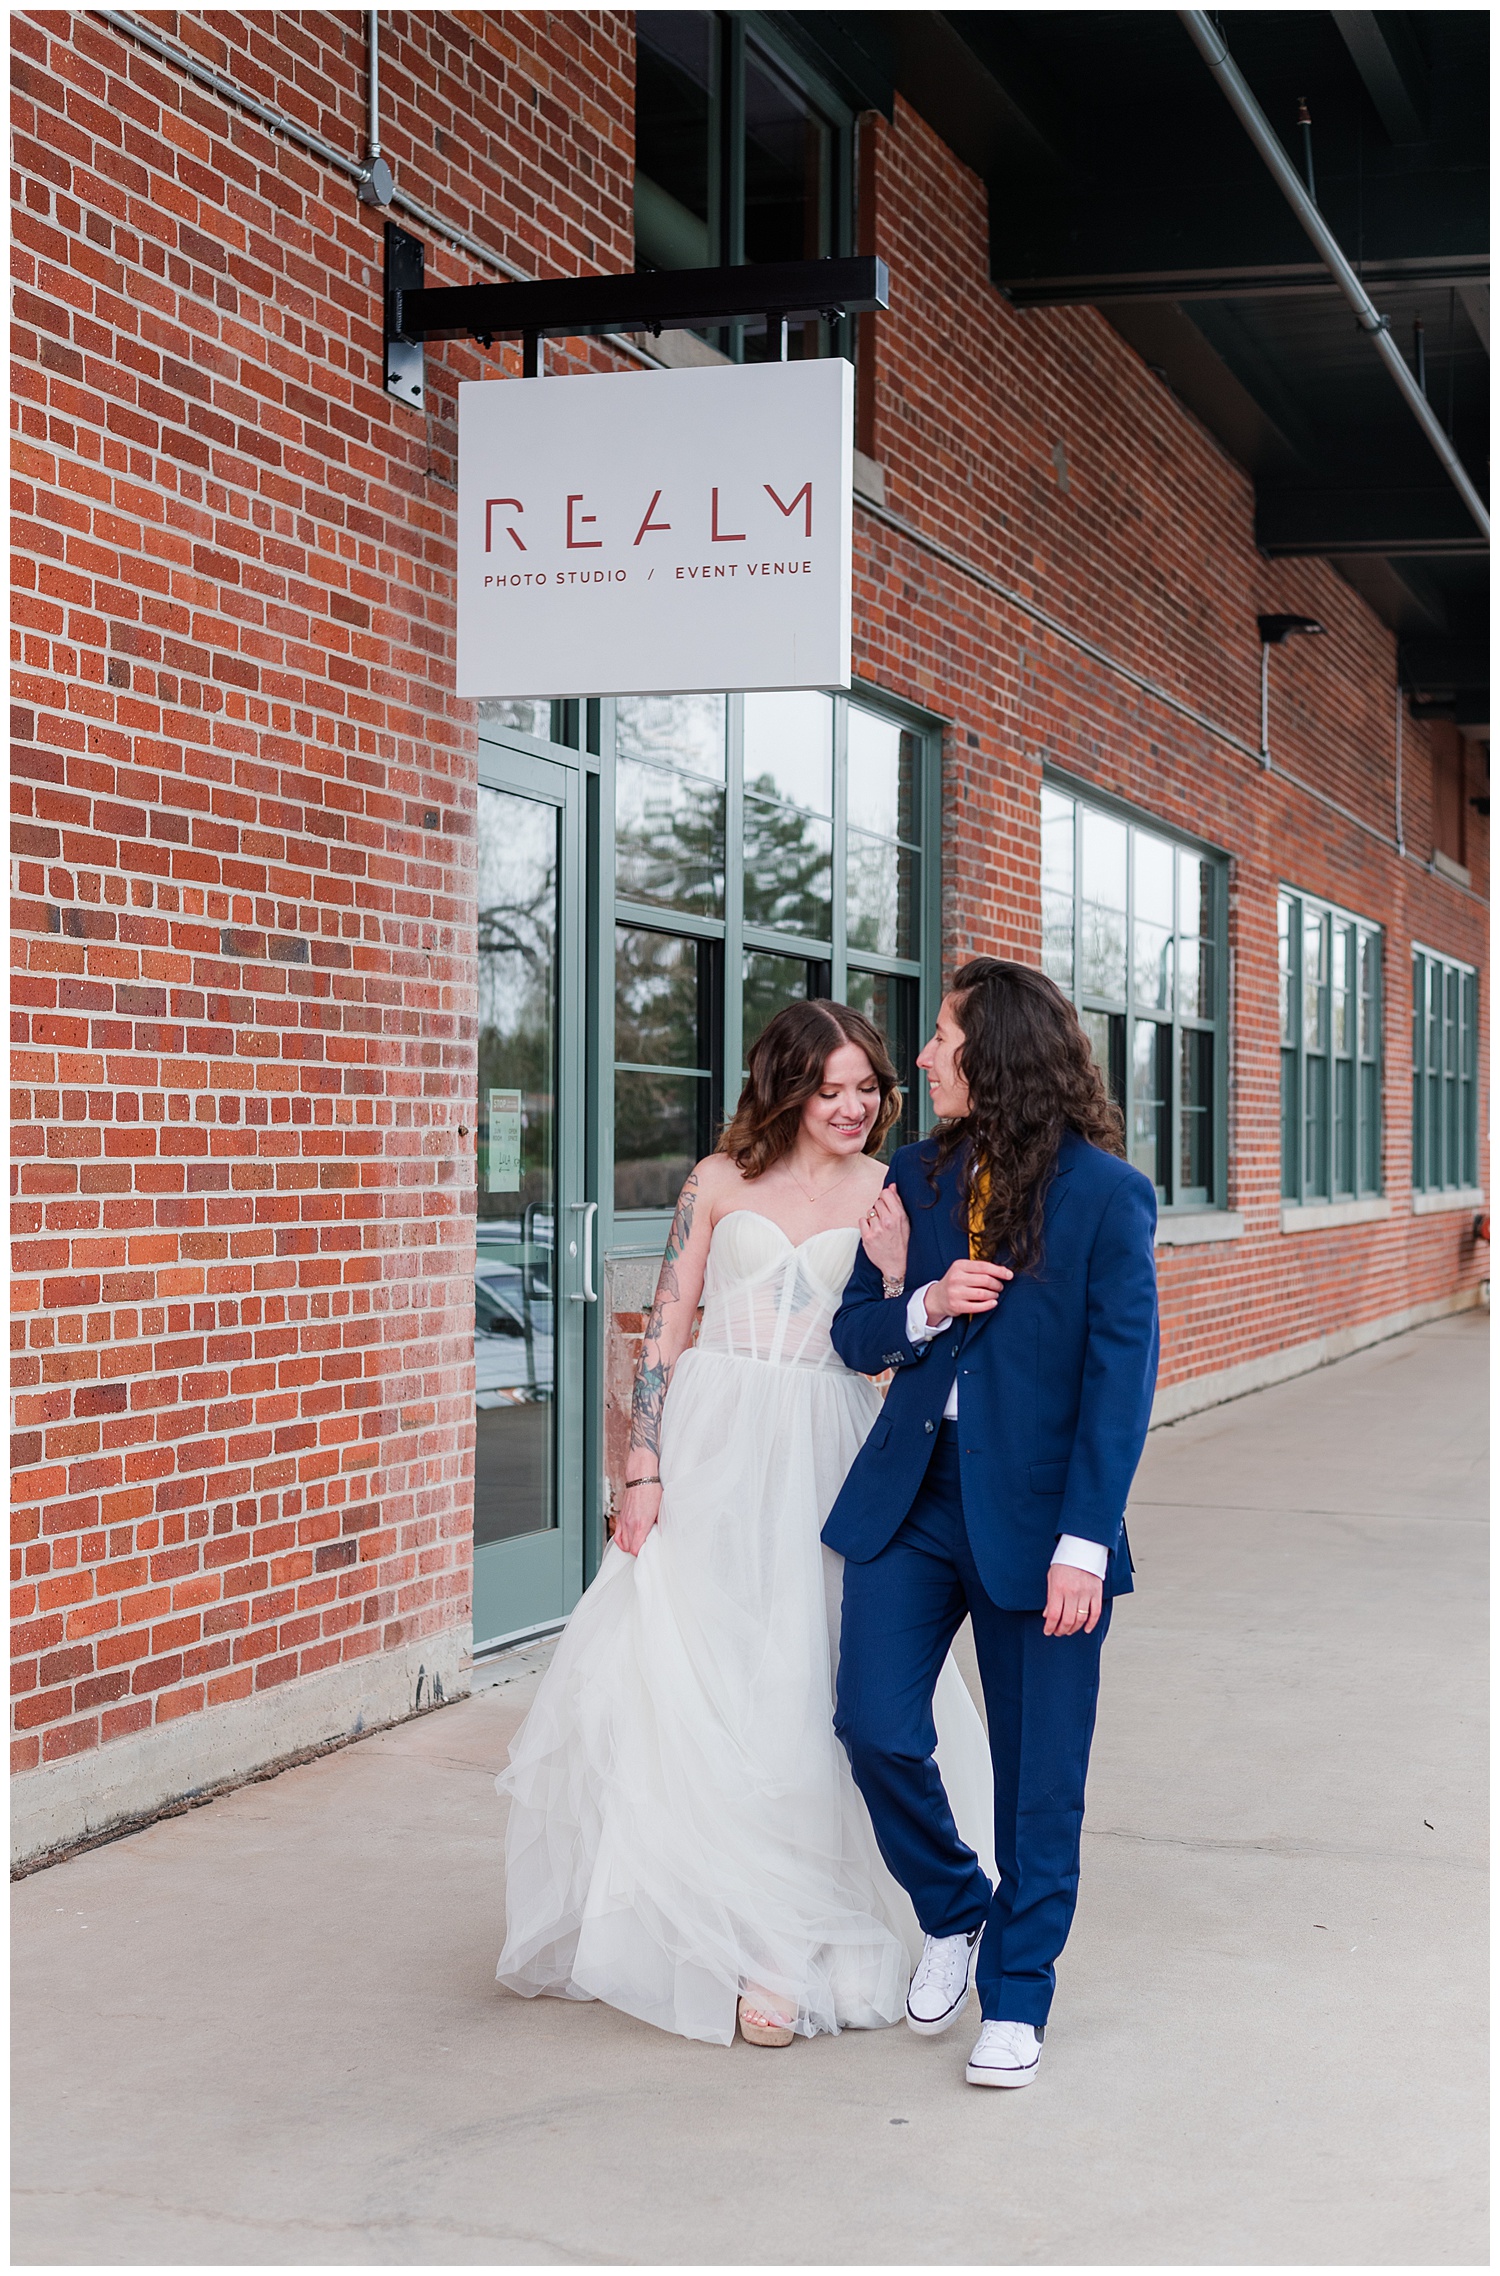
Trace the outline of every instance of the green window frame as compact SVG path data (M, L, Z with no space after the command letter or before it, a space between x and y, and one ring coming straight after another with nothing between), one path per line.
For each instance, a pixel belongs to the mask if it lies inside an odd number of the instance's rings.
M1383 999L1383 928L1334 904L1289 886L1278 891L1278 1021L1281 1057L1280 1114L1281 1194L1285 1203L1304 1204L1376 1197L1382 1193Z
M1478 970L1431 949L1414 945L1412 957L1412 1190L1420 1194L1476 1188L1479 1184L1478 1137Z
M867 1013L887 1033L904 1092L904 1112L888 1146L913 1139L930 1119L914 1059L939 998L940 736L933 722L865 688L843 696L807 691L617 699L600 707L601 803L611 819L608 863L614 894L601 896L600 924L613 940L611 1103L600 1192L609 1191L616 1247L658 1246L688 1166L711 1148L739 1096L747 1051L770 1015L793 999L829 995Z
M1227 1205L1227 861L1223 855L1049 773L1040 793L1042 965L1073 1002L1125 1121L1128 1156L1152 1180L1162 1211L1195 1211Z
M707 267L839 256L853 250L854 115L766 15L751 11L638 11L635 18L637 54L635 215L636 267L641 270ZM848 317L790 327L788 356L852 355L853 323ZM734 361L764 360L764 328L737 324L713 329L706 336Z

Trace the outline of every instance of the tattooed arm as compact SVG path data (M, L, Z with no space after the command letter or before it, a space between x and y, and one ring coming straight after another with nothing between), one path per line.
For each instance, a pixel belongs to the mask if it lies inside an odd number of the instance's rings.
M678 1202L643 1339L634 1382L625 1493L612 1537L626 1553L635 1556L655 1523L661 1499L660 1460L662 1411L673 1365L689 1343L703 1285L717 1189L728 1166L722 1157L709 1157L688 1176Z

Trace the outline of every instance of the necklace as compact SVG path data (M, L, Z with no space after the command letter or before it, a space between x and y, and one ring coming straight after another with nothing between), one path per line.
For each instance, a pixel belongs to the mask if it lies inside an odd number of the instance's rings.
M789 1156L784 1164L788 1174L804 1195L815 1208L820 1206L822 1201L848 1179L851 1173L848 1169L839 1177L831 1181L829 1186L820 1194L809 1189L792 1168Z

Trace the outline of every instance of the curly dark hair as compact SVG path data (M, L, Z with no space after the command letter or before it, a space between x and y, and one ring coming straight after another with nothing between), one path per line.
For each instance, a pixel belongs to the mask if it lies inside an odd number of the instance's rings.
M747 1179L759 1177L790 1150L795 1141L805 1103L820 1089L828 1057L845 1044L854 1044L865 1052L880 1088L880 1107L862 1151L875 1155L901 1111L902 1096L884 1037L871 1021L848 1006L826 999L814 999L788 1004L769 1021L748 1054L748 1075L733 1117L721 1135L717 1150L730 1155Z
M1122 1113L1110 1096L1073 1005L1052 980L1036 968L991 957L970 959L955 975L950 994L951 1008L965 1038L957 1061L970 1095L969 1113L938 1128L937 1169L967 1148L964 1194L966 1211L976 1171L982 1164L989 1176L979 1253L992 1262L1003 1254L1018 1272L1040 1263L1044 1204L1063 1136L1070 1129L1100 1149L1124 1157L1126 1151Z

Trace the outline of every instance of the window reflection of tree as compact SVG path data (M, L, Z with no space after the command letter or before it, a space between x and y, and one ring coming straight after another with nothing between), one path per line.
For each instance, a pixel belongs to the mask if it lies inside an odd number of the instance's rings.
M706 944L632 927L620 927L616 937L616 1057L635 1066L616 1075L616 1207L670 1207L692 1165L713 1144L711 1084L699 1075L639 1072L642 1066L695 1068L709 1065L710 1044L703 1031L705 1015L703 959L711 954Z
M746 784L745 833L745 914L748 922L821 940L829 937L831 909L831 835L828 823L752 794L774 790L774 779L767 775Z
M792 1002L805 999L809 994L809 969L806 961L767 952L750 951L744 958L743 1043L747 1052L773 1016Z
M516 863L510 898L496 899L480 910L478 919L479 993L478 1069L480 1119L487 1142L490 1087L515 1088L522 1092L522 1181L519 1195L488 1194L481 1156L479 1211L486 1216L513 1215L518 1207L551 1201L555 878L550 864Z
M650 769L636 769L641 801L636 812L621 814L617 820L617 881L621 897L716 916L722 908L724 887L724 794L721 786L685 776L660 773L650 780Z

